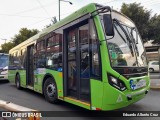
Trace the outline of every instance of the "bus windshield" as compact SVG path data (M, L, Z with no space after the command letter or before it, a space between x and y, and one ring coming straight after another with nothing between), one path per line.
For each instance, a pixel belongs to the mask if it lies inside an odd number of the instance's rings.
M111 64L113 67L124 66L137 66L137 62L135 54L133 47L133 44L129 41L128 41L126 36L124 32L120 26L116 23L114 21L113 25L114 23L114 31L115 35L113 39L107 40L109 53L110 54Z
M146 58L145 51L141 38L137 30L135 29L131 31L130 30L132 37L133 35L133 41L135 41L135 43L137 51L137 61L139 66L146 66L147 64Z
M8 66L8 55L0 54L0 69L4 68L4 67Z
M118 20L118 18L113 18L113 22L114 32L115 34L113 38L108 40L107 41L108 48L110 56L111 64L112 67L132 67L146 66L146 64L145 51L140 37L138 33L135 29L134 30L132 29L136 26L132 23L131 25L131 20L130 22L128 19L124 19L124 23L123 20ZM130 23L130 24L126 24L129 23ZM108 39L108 36L107 37Z

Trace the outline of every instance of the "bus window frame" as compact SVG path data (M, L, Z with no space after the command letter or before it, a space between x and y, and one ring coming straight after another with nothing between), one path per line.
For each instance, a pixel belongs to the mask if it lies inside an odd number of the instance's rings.
M95 75L92 74L92 71L90 71L91 74L90 79L94 79L97 80L102 81L102 62L99 62L103 59L101 59L101 55L100 44L98 43L100 43L98 34L95 21L94 18L97 16L93 16L95 17L89 19L89 35L90 33L91 29L90 31L91 22L92 20L92 25L94 29L96 36L97 50L99 61L98 60L99 68L99 76ZM90 34L89 37L89 41L90 43L91 45L92 44L92 40ZM92 60L90 56L90 67L92 70ZM92 51L89 52L91 52L90 55L91 57L92 55ZM90 47L90 51L92 49L91 46L90 44Z
M58 47L58 54L60 54L60 51L59 50L62 49L62 58L63 56L63 45L62 41L63 43L63 35L58 34L58 31L61 30L63 31L64 30L60 27L58 28L55 30L54 30L45 36L46 40L46 50L45 48L46 62L47 60L48 53L49 53L51 52L47 50L50 49L54 48L54 50L57 46ZM55 40L54 41L55 43L50 46L48 46L48 42L50 38L52 38L53 36ZM47 67L47 62L46 64L46 68L49 69L57 71L56 69ZM60 60L62 60L62 67L63 65L63 58ZM62 45L59 44L62 43L62 44ZM58 35L58 40L57 38ZM59 41L62 40L61 42Z
M36 48L34 46L34 50L35 48L37 53L38 52L45 51L46 47L47 49L46 43L46 39L44 37L40 39L37 39L36 44L35 43ZM38 45L40 42L40 48L38 50ZM43 43L43 48L41 48L41 44Z

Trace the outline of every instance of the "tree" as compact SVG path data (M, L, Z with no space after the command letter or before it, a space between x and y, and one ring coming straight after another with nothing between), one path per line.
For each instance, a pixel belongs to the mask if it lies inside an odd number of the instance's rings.
M149 32L148 33L149 39L154 40L153 43L154 44L160 44L160 15L157 16L156 14L150 19L149 28Z
M14 47L14 43L12 42L8 42L1 45L2 50L1 51L1 52L6 53L8 53L10 49Z
M139 3L135 3L127 4L123 3L121 7L121 12L130 18L135 23L137 27L144 42L147 42L145 41L149 40L150 36L148 36L149 26L148 28L149 24L151 15L151 10L148 10L143 7L143 5L142 7L140 3L138 4Z
M11 49L17 45L21 43L29 38L33 36L39 32L37 29L34 29L30 30L26 28L21 28L18 34L17 34L12 38L12 42L5 43L1 45L2 50L1 48L0 52L3 52L8 53L10 49Z
M1 49L0 49L0 53L6 53Z
M21 43L29 38L33 36L39 32L37 29L34 29L30 30L26 28L21 28L18 34L16 34L13 38L13 42L15 46Z
M54 17L51 19L51 23L50 24L45 26L45 28L47 28L56 23L57 23L57 19L58 18Z

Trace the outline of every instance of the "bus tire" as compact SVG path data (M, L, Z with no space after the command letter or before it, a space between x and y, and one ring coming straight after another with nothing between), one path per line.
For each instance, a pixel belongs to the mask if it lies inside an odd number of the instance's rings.
M149 72L154 72L154 69L153 68L149 68Z
M44 84L44 85L43 89L44 87L43 91L45 98L45 99L51 103L55 103L54 104L58 102L57 87L55 81L54 82L53 78L47 78Z
M19 74L17 74L15 80L17 89L21 89L20 82L20 78Z

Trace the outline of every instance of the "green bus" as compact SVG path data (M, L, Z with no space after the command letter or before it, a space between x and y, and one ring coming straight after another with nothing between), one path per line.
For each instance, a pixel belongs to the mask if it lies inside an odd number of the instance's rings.
M140 35L134 23L126 16L118 12L113 10L108 6L104 6L94 3L90 3L62 20L39 33L13 48L9 52L9 80L15 83L18 89L23 88L31 89L44 95L47 100L52 103L56 103L59 99L90 110L112 110L124 107L141 100L148 92L150 86L150 82L148 73L148 69L146 61L146 55Z

